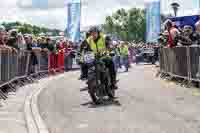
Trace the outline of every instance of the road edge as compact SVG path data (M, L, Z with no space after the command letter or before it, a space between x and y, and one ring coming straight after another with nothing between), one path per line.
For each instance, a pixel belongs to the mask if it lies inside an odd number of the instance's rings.
M38 98L43 89L45 89L45 88L48 84L50 82L53 80L61 78L65 74L61 74L59 75L54 77L50 77L47 79L49 80L44 83L41 82L42 80L36 85L37 89L36 89L26 97L24 105L24 109L25 119L27 127L27 129L28 133L49 133L49 131L39 112L38 105Z

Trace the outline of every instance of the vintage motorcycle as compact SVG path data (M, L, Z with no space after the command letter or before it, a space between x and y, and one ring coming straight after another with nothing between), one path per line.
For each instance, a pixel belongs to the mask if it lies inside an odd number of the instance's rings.
M91 52L86 52L84 56L84 61L88 66L88 77L87 82L88 88L88 92L92 100L95 104L102 103L106 97L110 99L114 99L115 95L115 90L111 85L111 79L110 77L108 67L107 69L104 63L101 59L102 55L98 54L95 54Z

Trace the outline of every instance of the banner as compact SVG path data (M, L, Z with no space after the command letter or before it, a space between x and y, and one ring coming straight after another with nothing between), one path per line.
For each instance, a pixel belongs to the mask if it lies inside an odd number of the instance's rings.
M80 28L81 12L81 5L80 0L73 0L73 1L68 3L67 5L68 11L67 29L67 35L70 40L74 42L79 42L80 38Z
M193 5L195 9L199 9L200 7L200 0L193 0Z
M180 28L182 28L186 25L189 25L193 27L193 29L195 29L195 25L198 20L199 22L200 16L198 15L193 15L191 16L176 17L171 17L167 19L169 19L176 23L176 26Z
M157 42L158 37L160 32L161 27L160 20L160 2L159 0L156 0L152 1L146 2L146 42Z

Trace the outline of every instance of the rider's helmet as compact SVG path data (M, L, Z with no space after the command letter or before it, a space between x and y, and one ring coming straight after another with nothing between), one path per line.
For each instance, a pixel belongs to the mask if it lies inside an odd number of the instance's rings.
M94 26L90 28L89 33L95 32L100 33L100 31L98 27L96 26Z
M91 27L89 31L93 39L95 40L100 36L100 32L99 28L95 26L96 27Z

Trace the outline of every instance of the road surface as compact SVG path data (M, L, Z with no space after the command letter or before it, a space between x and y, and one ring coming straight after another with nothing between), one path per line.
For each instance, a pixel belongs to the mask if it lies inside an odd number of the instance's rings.
M173 83L168 82L155 78L155 67L139 65L140 66L133 66L129 73L120 73L119 78L120 79L119 86L120 88L117 92L117 97L116 102L107 104L103 106L95 106L90 103L91 101L87 91L84 91L85 83L77 80L79 76L79 72L69 72L59 79L55 80L48 85L39 96L39 109L42 117L52 133L200 133L200 93L198 90L189 88L183 88Z

